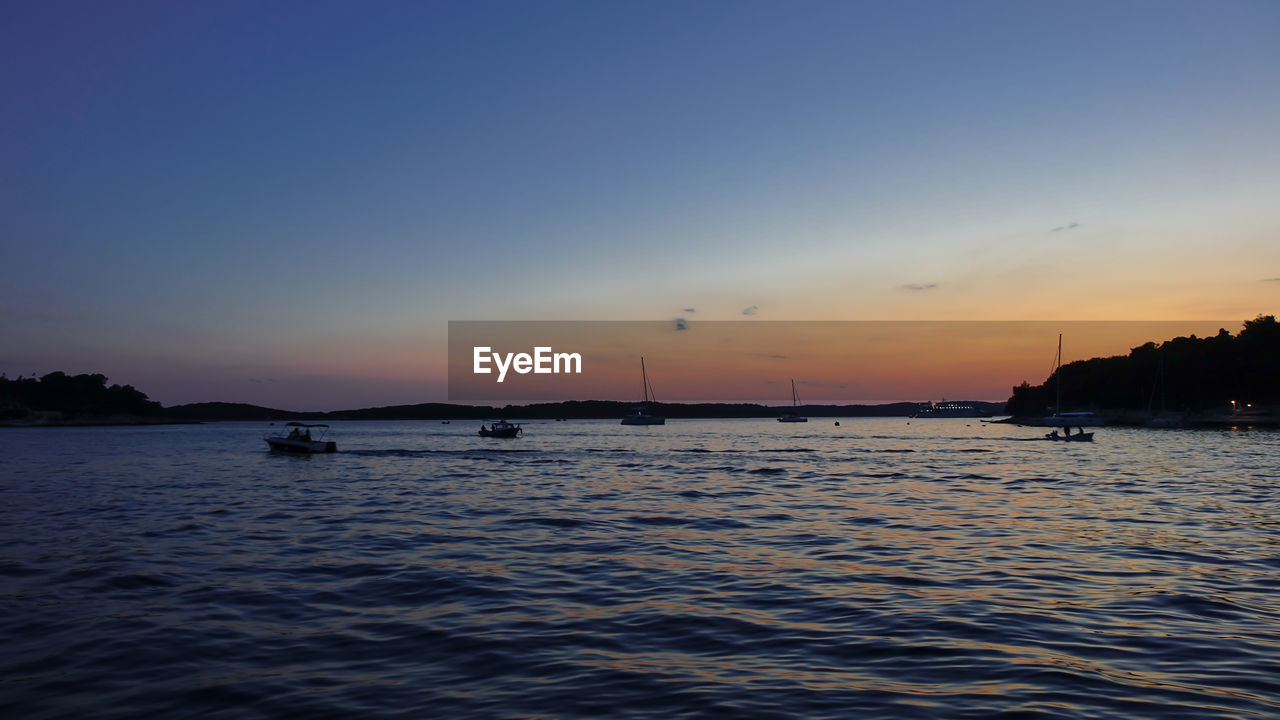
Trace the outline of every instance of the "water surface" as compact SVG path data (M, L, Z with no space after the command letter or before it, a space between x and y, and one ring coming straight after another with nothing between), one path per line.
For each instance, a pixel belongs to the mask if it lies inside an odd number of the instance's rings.
M1049 718L1259 718L1280 716L1280 436L1270 432L1099 430L1095 444L1035 442L1041 431L965 420L817 419L800 426L761 420L672 421L664 427L621 427L614 421L535 422L515 440L480 439L474 422L334 423L338 454L297 458L268 453L256 424L114 428L12 429L0 431L0 716L17 718L148 717L574 718L578 717Z

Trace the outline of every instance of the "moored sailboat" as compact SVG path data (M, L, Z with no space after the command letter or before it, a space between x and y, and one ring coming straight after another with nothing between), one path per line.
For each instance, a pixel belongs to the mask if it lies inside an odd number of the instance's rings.
M793 408L792 412L787 413L776 419L780 422L791 423L808 422L808 418L799 415L797 411L798 409L798 396L796 390L794 378L791 381L791 388L793 400Z
M649 409L649 402L657 402L647 378L643 357L641 357L643 392L643 404L636 408L622 419L620 425L665 425L665 418L650 414Z
M1055 430L1045 435L1045 439L1053 441L1081 441L1086 442L1093 441L1094 432L1084 432L1083 427L1103 424L1094 413L1085 411L1062 413L1061 408L1061 370L1062 336L1060 332L1053 375L1055 379L1056 393L1054 411L1053 415L1043 419L1043 426L1061 427L1063 431L1061 435ZM1077 428L1076 434L1071 434L1070 429L1073 426Z

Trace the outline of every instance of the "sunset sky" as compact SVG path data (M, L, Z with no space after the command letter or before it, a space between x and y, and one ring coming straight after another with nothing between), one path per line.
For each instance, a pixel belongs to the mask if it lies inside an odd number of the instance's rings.
M607 398L640 402L644 395L640 357L647 358L647 379L658 402L757 402L772 405L791 403L790 380L795 380L802 403L845 404L1008 398L1014 378L1038 383L1053 370L1059 333L1063 334L1063 355L1069 360L1126 353L1152 338L1170 338L1182 335L1212 336L1227 323L1208 321L777 321L764 320L572 322L449 322L449 400L494 405ZM511 358L518 354L532 355L543 346L543 373L517 371ZM578 354L577 366L566 361L558 373L552 366L554 353ZM488 373L475 373L475 348L480 348Z
M333 409L445 399L447 322L456 320L1228 320L1234 333L1242 320L1280 307L1280 2L1253 2L151 2L53 2L0 2L0 370L9 375L100 371L167 404L221 399L297 409ZM1027 378L1037 383L1047 373L1050 347Z

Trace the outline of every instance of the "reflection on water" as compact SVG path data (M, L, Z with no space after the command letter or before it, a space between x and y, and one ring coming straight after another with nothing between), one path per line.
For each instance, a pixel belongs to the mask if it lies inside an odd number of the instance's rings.
M846 420L782 426L771 420L674 421L663 427L622 427L613 422L527 423L523 439L480 439L468 423L337 423L337 455L298 457L267 454L258 425L6 430L0 433L0 573L6 605L0 619L0 715L50 717L242 714L351 717L991 717L1263 717L1280 715L1280 541L1276 434L1102 430L1092 446L1029 441L1039 431L963 420Z

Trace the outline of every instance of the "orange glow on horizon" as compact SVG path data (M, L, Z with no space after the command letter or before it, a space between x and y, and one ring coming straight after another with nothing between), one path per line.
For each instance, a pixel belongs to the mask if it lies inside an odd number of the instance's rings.
M572 400L642 400L640 358L644 356L649 379L659 402L758 402L783 405L790 402L790 379L795 379L802 404L913 401L951 399L1004 401L1013 386L1025 381L1038 385L1051 373L1059 331L1063 334L1063 362L1122 354L1149 341L1160 342L1177 336L1213 334L1229 324L1217 321L935 322L690 322L680 331L673 322L582 322L450 323L450 400L521 403ZM471 372L473 346L488 346L499 352L531 352L536 345L583 355L582 375L507 375L504 383Z

